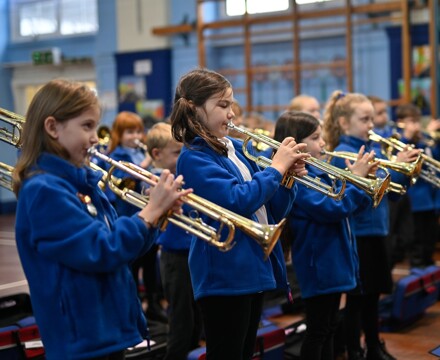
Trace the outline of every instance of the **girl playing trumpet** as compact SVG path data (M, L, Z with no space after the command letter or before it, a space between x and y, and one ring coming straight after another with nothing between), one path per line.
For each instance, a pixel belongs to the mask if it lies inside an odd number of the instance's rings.
M14 191L18 198L15 229L18 252L29 285L33 311L37 322L48 360L71 359L124 359L124 350L141 342L148 335L145 321L128 264L141 255L154 243L156 231L154 227L160 217L170 209L180 213L180 198L191 191L181 191L182 177L175 178L166 170L155 188L151 190L149 203L139 212L131 217L123 216L119 217L98 185L103 173L91 170L88 166L88 149L98 143L97 130L101 114L98 100L94 91L82 84L60 80L53 80L42 87L36 94L30 104L23 130L23 139L20 156L14 172Z
M294 203L288 218L289 222L282 235L282 239L287 249L291 249L292 263L298 280L302 298L305 304L307 328L305 338L301 348L301 360L333 360L333 337L339 321L339 305L342 293L354 289L358 284L358 259L354 234L349 225L353 214L371 206L371 199L364 190L348 182L342 199L337 201L318 192L309 190L300 183ZM274 139L279 141L290 135L298 141L307 144L307 150L312 157L320 159L325 145L319 120L309 113L293 111L287 111L276 122ZM347 164L351 172L358 176L366 177L377 165L373 160L375 152L367 153L361 148L356 162ZM307 167L310 175L318 177L330 185L332 181L326 173L314 167Z
M361 330L364 331L367 350L367 360L391 360L395 359L386 350L379 337L378 305L380 293L389 293L392 289L392 281L385 241L389 232L389 214L387 197L386 195L377 208L368 207L354 216L353 229L356 236L360 265L360 286L354 291L348 293L345 311L345 321L347 336L347 345L349 360L364 359L364 353L360 344ZM369 139L369 131L373 129L374 107L365 95L354 93L346 94L340 91L334 91L327 103L324 115L324 132L326 142L330 150L356 152L363 146L369 153L372 149ZM401 162L413 162L417 157L420 151L408 149L398 153L396 161ZM402 174L391 172L393 182L408 184L409 182ZM333 162L337 167L346 168L346 161L339 158L334 158ZM376 157L382 157L380 153Z
M171 120L174 139L185 143L177 164L177 173L185 176L186 185L195 189L195 193L226 208L255 221L267 224L280 221L289 211L296 191L279 186L284 173L291 169L301 176L307 174L301 160L310 156L299 152L305 148L305 144L298 144L290 137L284 139L270 166L260 171L254 162L247 160L243 154L241 141L228 137L228 124L233 118L233 90L228 80L216 72L204 69L196 69L182 76L176 88ZM252 358L263 303L263 292L277 288L288 290L285 267L281 246L277 244L269 259L265 260L264 253L255 240L240 231L236 231L234 249L223 253L194 237L190 245L189 263L195 299L200 303L207 344L207 360L247 360Z

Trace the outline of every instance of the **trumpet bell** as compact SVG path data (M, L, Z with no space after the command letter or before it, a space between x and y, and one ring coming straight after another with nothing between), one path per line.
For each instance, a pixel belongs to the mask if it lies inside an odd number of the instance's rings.
M384 195L387 193L391 183L391 178L390 174L386 174L385 178L378 178L372 179L371 183L369 185L365 190L370 196L372 198L373 202L373 208L377 207L381 201Z
M17 148L20 147L22 129L22 125L26 122L24 117L4 109L0 107L0 120L7 124L7 127L0 127L0 140L10 144Z
M277 224L273 225L268 225L264 226L264 235L259 237L257 241L262 248L266 259L267 259L273 250L273 249L277 243L279 238L286 223L286 217Z
M422 154L419 154L419 155L416 161L414 162L412 166L413 166L412 170L410 174L411 179L410 180L412 185L414 185L416 182L418 178L421 173L423 164L423 159Z
M410 178L410 184L413 185L416 183L418 178L422 171L423 161L422 154L419 154L417 158L414 162L408 163L395 161L395 156L391 156L391 160L376 159L380 163L379 165L401 173Z

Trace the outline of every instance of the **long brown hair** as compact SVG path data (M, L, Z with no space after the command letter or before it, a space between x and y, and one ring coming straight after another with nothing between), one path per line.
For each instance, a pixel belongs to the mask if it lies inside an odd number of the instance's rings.
M315 132L320 124L319 120L309 113L298 111L286 111L280 116L276 122L274 136L274 140L281 142L287 137L293 137L297 143L302 142L303 139L306 138ZM293 240L295 238L295 234L291 226L288 224L283 228L280 239L286 262L289 258Z
M69 160L68 152L54 139L45 131L45 120L51 116L55 118L57 122L62 123L78 116L89 109L99 105L99 101L94 91L82 83L70 81L62 79L56 79L49 82L37 91L31 102L26 115L26 121L24 125L20 142L21 152L13 174L13 190L17 197L23 180L31 175L31 170L42 152L48 152Z
M371 102L365 95L358 93L345 93L339 90L335 90L331 95L325 106L323 121L324 121L323 128L324 139L330 151L334 150L339 143L340 136L343 135L343 130L340 125L339 120L342 117L349 121L355 110L355 105L365 102Z
M118 113L112 125L111 136L111 144L109 150L110 153L118 146L120 145L122 136L125 130L130 129L140 129L143 133L144 129L142 118L137 114L133 112L125 111L121 111L123 112Z
M219 73L203 68L190 71L187 75L182 76L176 88L173 108L170 117L173 136L176 141L181 142L188 146L197 135L203 138L209 145L213 149L218 153L223 155L227 155L227 147L213 135L204 124L200 115L197 110L197 107L204 109L206 101L211 97L218 94L222 96L228 89L232 87L229 81Z

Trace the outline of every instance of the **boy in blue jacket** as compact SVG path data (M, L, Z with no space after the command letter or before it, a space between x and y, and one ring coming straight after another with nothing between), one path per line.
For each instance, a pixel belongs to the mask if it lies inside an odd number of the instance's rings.
M188 352L199 346L201 331L201 320L200 311L194 299L188 263L189 249L192 235L173 224L169 224L166 230L159 236L157 243L160 247L160 272L164 294L168 304L169 328L167 342L167 349L164 360L186 360ZM152 173L159 175L166 169L170 170L174 175L178 157L181 151L182 144L173 140L170 123L158 123L152 127L148 133L146 144L152 160Z
M438 187L419 176L418 180L413 186L408 189L408 195L410 200L414 226L413 241L410 245L410 265L413 267L424 267L434 264L433 256L435 251L435 246L437 239L437 212L435 199L439 191ZM440 151L440 144L436 143L433 147L427 144L422 134L421 113L420 109L413 104L405 104L397 107L396 112L397 120L403 129L400 140L405 143L413 145L416 149L422 149L426 155L439 159ZM425 164L422 169L429 170ZM439 176L437 172L434 176Z

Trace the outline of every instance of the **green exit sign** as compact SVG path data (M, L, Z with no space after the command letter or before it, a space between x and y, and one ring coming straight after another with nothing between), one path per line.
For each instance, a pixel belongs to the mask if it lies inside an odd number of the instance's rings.
M47 50L43 50L33 51L32 54L32 61L34 65L50 64L59 65L61 62L61 54L60 49L56 48L54 48Z

